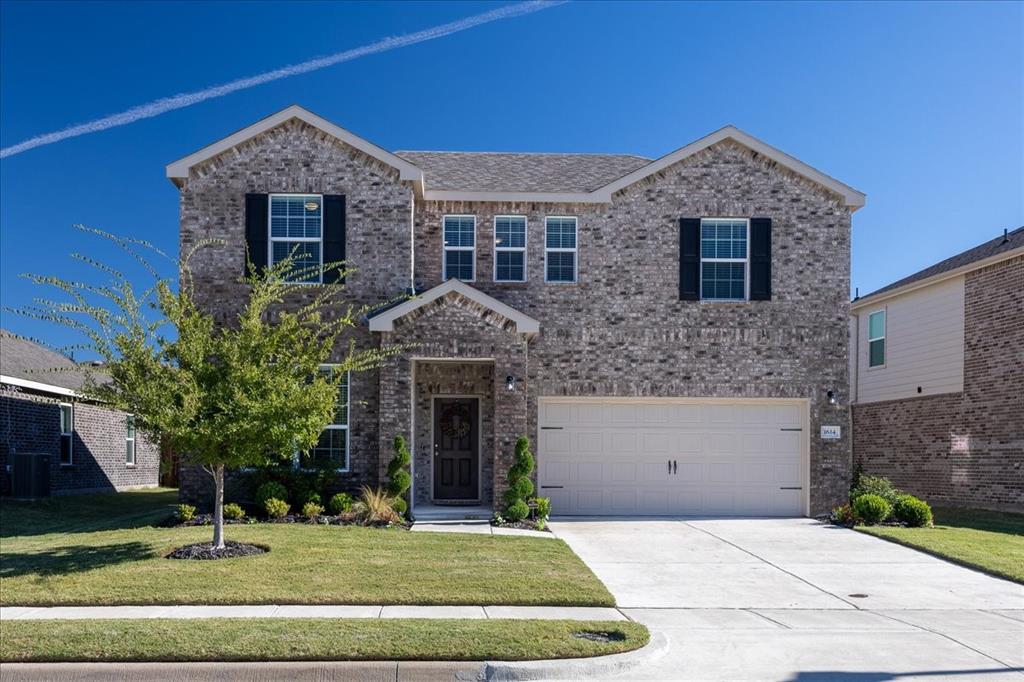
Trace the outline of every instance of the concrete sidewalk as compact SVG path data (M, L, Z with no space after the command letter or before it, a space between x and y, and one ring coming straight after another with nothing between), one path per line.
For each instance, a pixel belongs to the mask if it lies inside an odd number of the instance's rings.
M61 620L84 619L148 619L161 618L184 619L234 618L337 618L382 619L412 618L427 619L512 619L629 621L617 608L540 606L439 606L383 605L158 605L154 606L40 607L0 607L0 621L57 619Z

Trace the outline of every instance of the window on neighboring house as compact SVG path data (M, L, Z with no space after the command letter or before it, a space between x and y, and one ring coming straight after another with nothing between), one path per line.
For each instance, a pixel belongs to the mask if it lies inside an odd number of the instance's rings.
M132 415L127 415L125 419L126 430L125 433L125 464L128 466L134 466L136 461L136 438L135 417Z
M323 199L321 195L271 194L269 198L270 266L292 255L294 260L291 281L310 283L322 282L322 249Z
M545 222L545 281L555 283L573 283L577 281L577 219L573 217L546 217Z
M526 218L522 216L495 216L494 223L495 271L494 280L500 282L521 282L526 281L526 251L527 229Z
M869 314L869 321L868 340L869 346L869 367L876 367L885 365L886 312L883 310Z
M59 460L61 465L66 466L72 465L73 461L73 455L72 450L74 427L74 414L72 404L59 403L60 417L60 441Z
M334 469L340 471L349 471L349 409L350 405L349 390L350 374L346 372L339 385L332 423L325 428L315 446L298 457L298 465L303 468ZM338 370L333 366L323 366L321 371L329 375Z
M443 217L443 238L444 242L443 267L445 280L453 278L465 281L473 281L475 277L475 236L476 220L475 216L457 215Z
M702 219L700 239L701 274L701 300L742 301L747 299L748 263L748 221L744 219Z

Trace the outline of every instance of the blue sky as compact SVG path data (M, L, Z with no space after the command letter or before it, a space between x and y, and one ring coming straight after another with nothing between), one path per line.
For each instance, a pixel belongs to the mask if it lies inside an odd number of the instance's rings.
M113 257L103 244L70 228L76 222L149 239L172 253L177 247L177 192L164 175L165 164L291 103L298 103L387 149L601 152L633 153L656 157L730 123L867 193L867 207L854 214L852 286L868 291L1024 223L1024 8L1023 3L590 3L576 2L257 87L137 123L36 148L0 161L0 300L4 306L23 306L40 292L17 276L24 271L91 277L66 256L75 250ZM501 3L50 3L0 2L0 147L152 101L495 9ZM60 330L3 312L3 327L58 344L72 340Z

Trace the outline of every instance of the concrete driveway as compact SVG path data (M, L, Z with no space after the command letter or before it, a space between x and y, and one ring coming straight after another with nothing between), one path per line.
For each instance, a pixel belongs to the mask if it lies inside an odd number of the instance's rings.
M552 522L552 530L569 544L607 586L625 615L667 634L671 652L657 664L629 673L631 679L850 681L914 680L1024 680L1024 586L990 577L889 542L808 519L563 519Z

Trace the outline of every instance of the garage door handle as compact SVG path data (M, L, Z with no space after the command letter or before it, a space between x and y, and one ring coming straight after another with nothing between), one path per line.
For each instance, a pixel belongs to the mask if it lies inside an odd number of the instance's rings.
M541 485L543 486L539 486L543 489L562 489L565 487L561 485Z
M781 490L802 490L802 486L796 486L788 487L784 486L779 488Z
M677 461L675 460L673 460L673 474L677 474Z
M671 460L667 460L668 474L669 475L673 474L672 473L672 464Z

